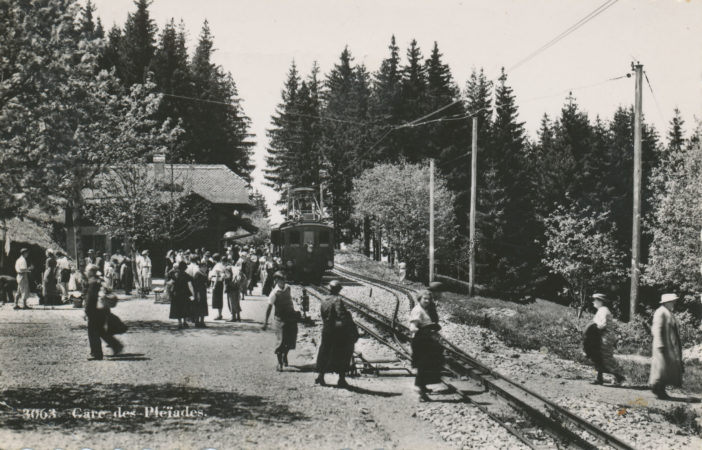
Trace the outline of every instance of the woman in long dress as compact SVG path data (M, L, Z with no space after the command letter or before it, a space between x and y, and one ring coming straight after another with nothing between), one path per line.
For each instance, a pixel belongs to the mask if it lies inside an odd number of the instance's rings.
M621 383L625 378L621 373L621 369L614 357L614 350L616 343L616 338L613 331L613 316L608 307L609 301L605 295L600 293L597 293L592 296L593 300L593 304L597 310L592 322L597 328L600 338L599 355L595 350L593 360L596 366L597 372L597 377L593 384L603 384L603 373L609 373L614 375L617 384Z
M351 315L338 294L343 286L336 280L332 280L329 285L331 295L324 299L321 305L320 312L323 323L321 341L318 352L316 364L318 375L315 380L315 384L326 385L324 378L326 373L339 373L338 387L349 387L345 377L353 355L354 345L358 338L358 332Z
M47 266L44 272L42 280L42 291L43 301L45 305L56 305L61 303L60 300L61 296L57 286L56 269L57 263L55 259L51 258L47 260Z
M225 285L225 291L227 296L228 304L231 314L232 314L231 321L241 321L240 288L240 272L237 266L233 265L229 259L226 266Z
M192 311L192 315L195 322L195 327L202 328L206 327L204 320L208 313L207 297L208 277L208 269L206 261L200 261L198 270L194 274L192 278L192 283L194 290L194 299Z
M213 282L212 303L212 308L218 310L218 315L214 320L222 320L224 282L225 274L225 266L221 263L221 258L219 254L214 254L213 257L215 264L209 275L210 280Z
M429 390L426 385L441 383L441 371L444 363L443 350L439 340L440 325L433 320L430 314L432 302L432 294L429 290L421 292L417 303L410 313L410 329L413 335L411 344L412 350L412 366L416 368L415 389L419 396L420 401L426 401Z
M274 275L276 286L271 293L268 300L269 302L266 313L263 327L264 331L267 327L269 317L273 308L275 309L274 316L274 326L276 333L277 340L274 352L277 358L277 364L276 369L282 372L283 366L288 367L288 360L287 356L289 351L296 348L296 341L298 329L297 324L297 313L294 308L290 286L285 283L285 275L281 272L276 272Z
M188 328L186 320L190 315L190 303L194 293L194 289L192 283L192 278L186 273L187 264L182 260L178 265L176 270L172 271L173 283L173 294L171 301L169 318L178 320L178 328Z

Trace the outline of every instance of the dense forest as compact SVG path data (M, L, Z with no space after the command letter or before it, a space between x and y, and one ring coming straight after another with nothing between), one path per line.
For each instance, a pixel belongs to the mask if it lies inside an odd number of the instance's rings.
M525 293L553 295L568 285L562 279L577 276L566 253L581 251L576 244L587 242L586 236L596 236L594 242L612 243L594 251L609 252L582 258L577 264L606 264L592 283L621 297L628 296L627 275L631 251L634 117L633 107L620 107L609 117L592 117L579 106L573 92L566 97L558 117L543 116L536 136L530 140L519 117L519 103L504 69L497 80L488 80L483 69L474 69L462 89L453 77L436 42L426 58L415 40L411 41L403 56L393 36L386 57L375 72L355 62L350 48L343 48L336 64L323 76L316 64L304 75L294 62L290 66L278 106L270 125L266 182L284 196L286 186L324 186L340 241L359 242L368 254L384 228L370 215L359 217L358 211L367 210L366 205L354 204L354 198L369 198L354 192L354 185L367 169L382 164L417 164L433 157L442 179L452 194L455 232L448 236L450 244L439 250L439 272L462 279L467 272L470 167L471 119L477 116L479 157L476 252L478 282L488 291L521 295ZM675 110L665 137L644 121L642 142L644 187L642 207L644 222L642 253L648 282L660 286L672 282L647 262L671 257L655 238L661 231L671 172L699 147L697 134L687 139L680 113ZM419 279L426 277L426 263L409 261ZM698 235L688 235L693 251L699 250ZM565 223L586 224L565 231ZM557 239L571 240L569 245L561 246Z

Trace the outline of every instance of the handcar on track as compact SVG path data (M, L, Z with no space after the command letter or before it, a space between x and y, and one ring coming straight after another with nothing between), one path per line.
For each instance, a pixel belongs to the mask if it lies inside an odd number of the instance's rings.
M271 232L272 255L280 257L289 280L304 283L320 283L325 271L334 268L334 227L325 221L322 209L316 200L313 188L295 188L288 192L288 204L286 220L282 224L272 227Z

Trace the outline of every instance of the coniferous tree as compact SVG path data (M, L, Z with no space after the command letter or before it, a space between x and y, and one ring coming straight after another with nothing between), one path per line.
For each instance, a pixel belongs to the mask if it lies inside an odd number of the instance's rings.
M608 180L612 189L611 202L612 216L617 226L617 240L621 250L630 256L631 243L633 192L633 154L634 116L633 107L626 108L620 107L615 113L609 127L610 135L610 141L608 155ZM653 193L653 186L650 182L652 173L659 164L661 152L658 146L658 137L656 131L644 122L642 128L642 197L641 210L642 218L646 218L650 213L652 209L651 201ZM642 262L646 262L648 245L651 239L644 231L641 243L641 254Z
M534 244L536 228L532 205L532 180L529 176L526 159L526 141L523 123L518 121L518 113L515 98L511 89L506 83L506 75L503 71L496 89L495 116L486 152L484 152L483 167L487 170L481 184L483 192L489 194L482 205L479 227L489 230L494 230L491 235L484 235L478 243L477 255L487 263L478 273L479 279L498 291L503 292L522 293L529 283L533 282L533 269L540 258L538 250Z
M126 87L136 83L144 83L154 54L157 28L151 17L148 9L152 1L148 0L134 0L137 11L128 15L120 45L120 64L122 68L118 73Z
M681 116L679 109L676 107L674 111L674 115L670 123L670 128L668 134L668 144L667 148L669 152L677 151L681 151L685 144L685 139L683 127L684 125L684 121Z
M442 55L435 41L430 58L425 63L427 78L427 108L431 113L452 104L453 105L439 112L435 118L436 122L426 125L426 133L425 156L432 158L438 158L440 167L443 162L447 162L466 152L468 147L468 125L471 121L465 117L464 105L460 98L460 92L453 79L449 66L442 61Z
M371 144L369 132L363 124L368 122L370 93L369 76L365 68L352 65L353 57L346 47L341 54L340 59L327 76L323 98L325 103L323 114L326 119L323 125L322 152L323 164L329 175L328 191L331 195L331 211L339 242L350 240L355 230L351 219L352 206L350 195L353 179L366 164L366 157Z
M373 76L371 99L371 115L376 128L374 132L378 139L392 127L400 123L402 119L402 110L401 83L402 75L400 65L399 48L396 44L395 36L393 34L389 48L390 53L388 57L382 61L379 69ZM368 155L378 161L396 161L402 150L399 146L398 138L396 133L390 132L378 145L374 155Z
M189 120L191 116L193 101L187 98L193 96L192 83L189 70L187 50L185 44L184 29L177 30L173 18L164 28L161 34L159 44L152 61L151 66L154 76L154 81L164 96L159 109L159 116L163 118L172 118L176 120L180 120L185 131L176 147L171 150L170 158L175 161L188 159L185 150L188 142L192 142L192 135L189 131Z
M219 163L224 164L247 181L250 181L252 166L250 156L254 143L250 140L253 136L249 133L250 119L244 114L235 83L230 73L225 73L220 66L213 63L211 59L214 48L213 38L206 20L203 25L195 52L190 65L190 74L193 84L193 98L186 121L190 140L184 143L182 160L201 163Z
M90 0L88 0L85 5L85 6L81 8L82 14L79 20L78 31L84 36L88 39L92 39L104 36L97 36L96 29L96 25L93 19L93 14L96 9Z
M401 99L401 118L403 122L413 121L430 112L427 102L427 83L426 68L423 62L423 56L417 42L413 38L406 53L407 62L402 68ZM422 127L415 128L407 127L397 131L399 144L401 149L401 154L408 162L417 162L422 160L426 155L425 149L426 141L424 137L426 130Z
M271 117L272 127L267 132L269 139L269 145L267 149L266 163L267 167L264 171L264 176L267 185L282 194L291 183L290 159L295 145L295 128L298 117L297 113L298 101L298 93L300 86L300 79L296 64L293 60L281 95L281 101L278 105L275 114ZM285 204L285 199L281 198L282 203Z
M107 42L98 58L98 64L100 68L109 71L115 70L118 77L122 79L123 66L121 63L121 56L120 52L122 37L122 30L115 24L108 33L107 38Z

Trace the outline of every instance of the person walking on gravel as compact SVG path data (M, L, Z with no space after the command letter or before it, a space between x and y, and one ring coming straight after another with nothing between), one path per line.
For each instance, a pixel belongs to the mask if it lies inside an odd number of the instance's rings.
M593 300L593 304L597 310L592 322L589 326L589 330L586 330L586 339L594 343L588 346L597 370L597 377L593 384L603 384L603 374L607 373L614 374L617 385L626 379L621 373L621 369L614 356L614 349L616 342L616 337L613 330L614 324L613 316L609 308L610 301L603 293L597 293L592 296Z
M412 350L412 366L416 368L415 389L419 396L420 401L428 400L427 393L430 392L426 385L441 383L441 371L444 362L442 346L439 341L438 332L441 326L431 317L432 293L426 289L419 294L418 303L412 310L410 314L410 329L413 335L411 344Z
M276 285L268 299L269 304L266 311L263 329L267 328L268 320L272 309L275 308L274 317L274 326L277 338L275 353L277 357L277 364L276 369L282 372L283 366L288 367L288 360L287 356L289 351L296 348L296 342L298 329L297 324L297 313L294 308L290 286L286 285L284 272L275 272L274 277Z
M88 336L91 355L90 360L103 360L102 344L101 340L105 340L109 347L111 347L115 355L119 354L122 350L123 346L113 335L108 333L106 329L107 311L104 305L99 302L99 293L101 285L101 281L97 276L98 266L94 264L88 264L86 268L87 284L85 308L85 315L87 319Z
M660 399L670 399L665 390L666 385L681 386L684 369L682 361L682 349L679 334L679 327L678 322L673 312L678 297L675 293L662 294L659 308L655 311L651 328L652 338L652 356L649 383L654 394Z
M320 314L323 322L321 339L316 364L318 375L314 383L325 386L324 374L331 372L337 372L339 376L337 387L349 387L345 378L354 350L354 345L358 338L358 331L350 313L346 308L339 294L342 288L340 282L332 279L328 288L331 294L323 300L320 309Z

